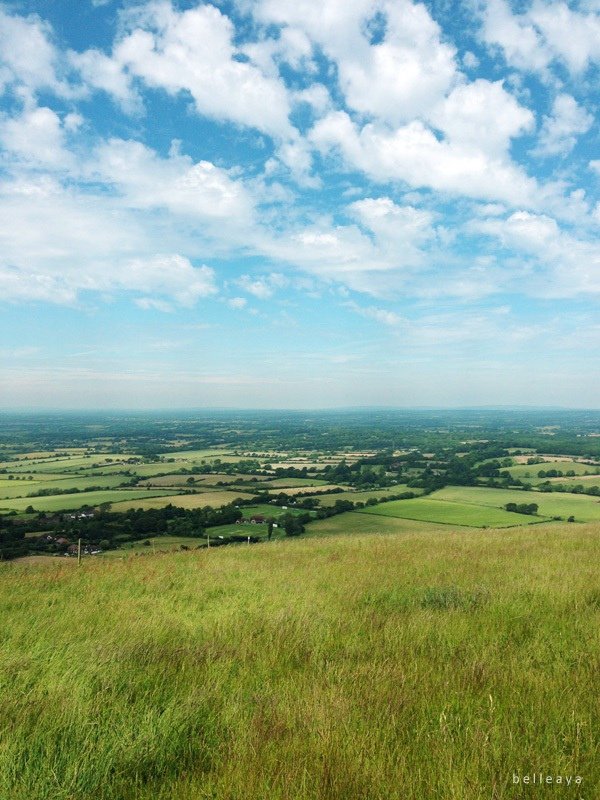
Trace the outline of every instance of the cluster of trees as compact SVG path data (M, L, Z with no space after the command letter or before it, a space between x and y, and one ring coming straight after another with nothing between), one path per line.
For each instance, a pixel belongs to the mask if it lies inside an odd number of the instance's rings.
M529 515L536 515L538 511L538 505L535 503L519 503L509 502L504 506L506 511L522 514Z

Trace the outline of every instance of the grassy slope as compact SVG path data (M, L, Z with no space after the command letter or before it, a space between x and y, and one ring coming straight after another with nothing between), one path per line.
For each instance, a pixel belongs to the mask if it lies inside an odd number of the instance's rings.
M116 561L87 560L79 570L71 562L40 566L0 564L0 613L5 621L0 648L0 797L4 800L263 800L504 800L531 796L512 787L512 771L584 776L581 797L597 798L600 782L598 693L600 636L600 566L597 525L561 526L493 532L408 533L400 536L322 538ZM579 793L536 788L535 797L579 797Z

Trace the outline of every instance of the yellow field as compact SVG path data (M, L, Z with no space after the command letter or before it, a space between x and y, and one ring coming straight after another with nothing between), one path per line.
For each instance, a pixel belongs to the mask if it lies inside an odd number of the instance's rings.
M250 499L253 495L241 492L219 491L210 491L192 494L166 495L159 497L112 503L111 510L117 512L140 508L144 509L157 508L162 508L169 504L187 509L202 508L206 506L217 508L230 504L237 498Z

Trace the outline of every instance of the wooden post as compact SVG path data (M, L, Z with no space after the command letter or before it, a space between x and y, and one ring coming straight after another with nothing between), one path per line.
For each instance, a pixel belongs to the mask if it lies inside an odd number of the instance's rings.
M211 548L210 547L210 536L211 535L207 534L207 549Z
M78 541L78 546L77 555L78 565L82 564L81 563L81 538L79 538Z

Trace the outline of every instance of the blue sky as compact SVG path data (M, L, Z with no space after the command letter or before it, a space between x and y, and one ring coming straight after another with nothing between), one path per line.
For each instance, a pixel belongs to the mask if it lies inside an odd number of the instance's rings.
M26 0L0 4L0 407L42 408L319 407L359 405L416 406L533 405L600 407L598 295L600 291L598 99L600 52L600 1L558 2L359 0L233 0L213 3Z

